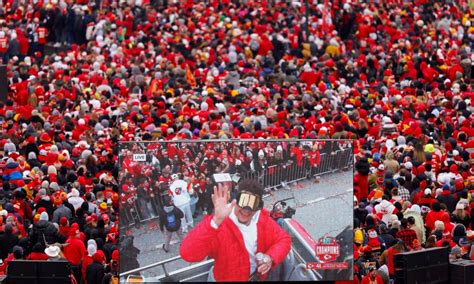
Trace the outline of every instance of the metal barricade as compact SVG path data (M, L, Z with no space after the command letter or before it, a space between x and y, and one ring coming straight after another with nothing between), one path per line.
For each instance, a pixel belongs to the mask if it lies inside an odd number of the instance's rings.
M242 178L247 179L253 179L262 182L266 191L282 186L282 182L290 184L306 179L334 172L338 170L342 170L352 166L352 148L348 148L328 153L322 153L320 156L320 163L316 166L312 166L309 160L305 157L301 163L293 162L286 164L273 165L263 169L262 171L249 172L243 175Z

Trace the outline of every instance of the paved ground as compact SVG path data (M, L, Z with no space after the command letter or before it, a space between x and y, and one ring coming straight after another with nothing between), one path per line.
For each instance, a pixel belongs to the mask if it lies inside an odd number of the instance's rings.
M353 202L352 189L352 172L348 171L329 174L322 176L319 183L315 183L311 180L306 180L298 183L298 186L292 183L288 189L281 188L275 192L274 196L269 196L265 198L266 208L270 209L275 201L289 197L293 197L296 199L288 201L289 205L297 208L294 218L301 223L312 237L316 240L324 235L335 236L341 232L345 226L352 224L353 217L352 202ZM161 247L165 238L158 228L156 221L151 221L137 229L135 228L130 231L135 237L135 246L141 250L138 260L141 266L147 265L167 259L178 255L179 245L179 238L175 235L172 240L170 253L165 253ZM167 264L167 271L173 271L187 266L190 264L180 260ZM164 274L161 266L142 272L142 275L146 277L152 277ZM195 219L195 224L197 224L202 220L202 216Z

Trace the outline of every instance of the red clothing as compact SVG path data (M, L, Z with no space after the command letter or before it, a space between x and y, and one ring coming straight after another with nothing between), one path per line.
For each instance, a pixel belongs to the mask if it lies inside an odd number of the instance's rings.
M242 235L237 227L230 218L226 218L222 223L217 230L211 227L210 223L213 216L208 214L204 219L195 229L191 231L183 241L180 248L180 255L185 261L192 262L202 261L208 256L215 259L214 276L217 281L248 281L250 270L249 254L247 252ZM257 243L257 252L262 252L270 256L273 260L272 268L274 268L284 260L291 247L291 237L271 219L267 210L262 208L257 225L258 238ZM267 276L265 273L260 280L264 280Z
M354 175L354 186L357 186L359 189L358 193L356 195L359 201L363 198L367 198L369 194L369 188L368 175L362 175L357 172Z
M87 266L93 262L93 260L91 256L87 255L85 255L83 259L83 261L81 267L82 278L85 282L85 284L87 284L86 274Z
M404 241L406 245L410 247L410 248L413 247L413 241L417 239L417 235L415 231L411 229L407 228L406 229L402 228L398 233L397 231L396 237Z
M370 276L369 274L367 275L362 279L361 284L371 284L374 282L371 282ZM376 274L376 276L374 280L375 280L377 284L383 284L384 282L383 283L383 278L378 274Z
M8 49L8 39L5 37L0 37L0 53L6 53Z
M424 205L428 207L430 207L431 210L432 208L433 202L434 204L438 200L432 197L422 197L418 200L417 204L421 206Z
M389 273L389 275L395 275L394 260L394 255L395 255L401 252L397 250L396 250L392 247L390 247L387 251L387 261L386 263L388 267Z
M46 38L48 34L48 30L47 29L43 27L38 27L36 31L38 35L38 43L41 44L45 44L46 42Z
M82 258L88 253L84 244L79 238L71 237L67 239L66 244L70 244L64 248L64 255L67 260L73 265L79 265Z
M430 232L434 230L435 227L434 222L438 220L442 220L443 216L445 213L444 211L434 212L436 211L431 211L427 214L426 219L425 223L426 225L426 226Z
M28 260L47 260L49 259L47 255L45 253L41 252L33 252L25 259Z

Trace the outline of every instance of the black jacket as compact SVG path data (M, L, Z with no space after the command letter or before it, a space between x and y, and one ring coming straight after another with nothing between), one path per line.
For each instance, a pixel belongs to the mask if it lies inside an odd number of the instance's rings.
M176 229L172 230L168 230L167 223L167 214L164 210L160 210L159 215L159 222L160 230L164 230L163 229L165 226L167 230L171 232L174 232L180 229L181 225L181 220L184 216L183 212L180 209L173 205L173 208L171 212L171 206L169 207L165 207L165 210L175 215L176 222L177 224Z
M453 212L455 210L458 199L452 194L445 194L441 193L443 194L438 195L437 200L441 203L442 203L446 204L447 208L448 208L449 212Z
M41 220L33 224L32 231L30 235L31 244L35 244L38 242L44 244L45 239L48 244L52 244L57 242L59 243L63 243L66 241L66 237L60 234L58 230L52 223L48 221Z
M119 247L117 243L113 243L109 242L105 244L102 249L106 257L107 262L108 264L111 260L112 254L114 250L119 249Z
M53 215L53 205L51 200L49 197L46 199L40 199L35 205L35 209L37 210L42 207L46 209L46 211L50 217L51 216Z
M9 255L7 254L11 253L14 246L17 245L19 240L17 236L13 234L2 233L1 235L0 233L0 259L4 259Z
M94 262L88 265L86 269L86 275L87 283L90 284L101 284L105 274L105 270L103 265L99 263L94 261Z

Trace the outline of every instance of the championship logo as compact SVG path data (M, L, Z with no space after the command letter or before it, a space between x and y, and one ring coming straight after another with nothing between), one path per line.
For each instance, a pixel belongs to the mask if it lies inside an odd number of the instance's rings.
M316 242L315 249L315 253L320 262L310 262L306 263L306 268L315 270L348 269L348 262L334 262L340 255L340 246L335 237L326 236L321 238Z
M323 262L331 262L336 260L340 255L340 247L335 238L331 237L322 237L324 238L320 238L316 244L315 250L316 252L316 256Z

